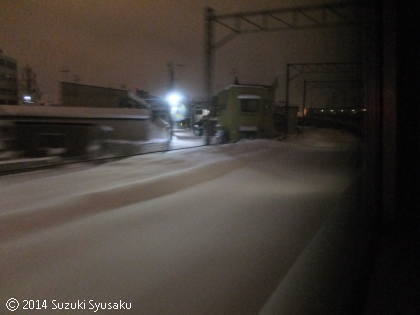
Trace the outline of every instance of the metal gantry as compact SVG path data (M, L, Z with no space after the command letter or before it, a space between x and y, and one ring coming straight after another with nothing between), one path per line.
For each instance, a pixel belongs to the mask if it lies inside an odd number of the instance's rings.
M212 8L206 8L205 13L205 48L206 60L205 64L206 82L206 88L207 96L211 95L213 72L214 52L234 38L238 35L260 32L269 32L289 30L295 30L336 27L345 26L358 25L360 16L361 2L347 2L345 3L335 3L311 6L304 6L276 9L216 15ZM215 42L215 24L229 30L229 33Z
M343 3L336 3L308 6L302 6L258 11L242 12L227 14L216 15L212 8L206 8L205 13L205 88L206 98L211 106L212 91L214 72L214 57L215 51L230 41L238 35L261 32L268 32L290 30L297 30L358 25L362 6L362 2L347 2ZM228 34L216 41L215 25L218 25L229 31Z
M289 107L290 101L290 97L289 90L290 82L300 76L304 76L306 74L343 74L347 75L356 76L354 80L360 82L361 72L361 63L353 62L354 63L334 62L330 62L326 63L293 63L287 64L286 70L285 91L285 108L286 116L287 118ZM304 81L304 89L303 104L305 107L306 97L306 87ZM336 81L338 80L330 80L330 82ZM288 130L286 125L286 135Z
M361 71L361 63L341 63L331 62L329 63L293 63L287 64L286 70L285 91L285 103L287 108L290 102L289 98L290 98L289 90L290 82L300 76L304 76L306 74L345 74L355 76L357 78L350 81L360 81ZM351 79L341 80L333 80L315 81L313 80L309 82L325 82L323 83L329 82L348 81Z

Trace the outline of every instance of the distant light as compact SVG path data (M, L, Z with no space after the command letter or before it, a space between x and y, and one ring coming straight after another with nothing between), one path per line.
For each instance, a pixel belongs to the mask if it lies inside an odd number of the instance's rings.
M334 112L334 110L332 109L330 109L330 112Z
M324 110L322 109L319 111L324 112Z
M343 108L342 110L341 108L341 112L344 112Z
M353 112L356 112L356 110L354 109L350 110Z
M185 105L183 104L178 104L178 105L170 107L170 112L171 116L174 121L180 121L185 119L186 117L187 110Z
M178 106L183 99L183 97L180 93L176 92L171 92L166 96L166 100L171 107L175 107Z
M368 110L365 108L363 108L362 111L365 112Z
M180 121L186 118L187 111L186 107L183 103L184 96L180 93L176 91L172 91L166 95L165 99L168 104L170 108L170 112L172 120L175 121Z
M23 96L24 101L27 102L31 102L32 98L32 97L28 95L24 95L26 96Z

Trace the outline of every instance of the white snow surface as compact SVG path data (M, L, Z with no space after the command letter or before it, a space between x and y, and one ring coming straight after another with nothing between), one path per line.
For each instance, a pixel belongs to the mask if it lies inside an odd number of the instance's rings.
M332 144L328 146L310 142L311 134L286 141L256 140L223 145L138 156L100 165L71 166L0 177L0 313L4 312L4 303L8 298L57 300L67 302L92 299L102 302L124 301L131 302L134 310L125 312L131 314L255 314L259 311L334 207L341 194L351 183L355 175L352 152L357 142L353 137L326 133L322 143L329 140ZM80 310L66 313L90 313Z

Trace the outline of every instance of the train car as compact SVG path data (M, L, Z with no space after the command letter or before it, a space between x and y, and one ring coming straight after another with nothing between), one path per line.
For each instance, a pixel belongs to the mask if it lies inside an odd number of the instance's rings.
M235 84L227 87L217 95L216 104L218 121L230 141L236 141L241 138L250 137L271 137L275 135L273 116L273 88L270 86L242 84Z
M0 105L0 124L8 126L8 150L23 152L23 156L43 156L56 153L66 157L81 158L88 158L102 156L117 156L128 155L165 150L170 146L170 124L161 111L156 112L149 108L111 108L44 106L18 106Z

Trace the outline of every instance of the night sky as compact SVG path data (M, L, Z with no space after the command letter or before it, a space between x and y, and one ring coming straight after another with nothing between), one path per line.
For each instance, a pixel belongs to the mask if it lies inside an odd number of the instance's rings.
M29 63L38 75L38 83L44 95L43 101L58 102L58 81L65 79L72 80L76 74L82 83L118 88L125 84L129 89L138 88L147 90L157 95L163 95L167 86L168 77L166 65L168 61L184 65L177 68L176 76L178 88L184 91L187 96L194 98L203 96L204 27L203 16L205 6L212 6L218 14L242 11L284 7L294 5L323 3L332 1L240 0L44 0L0 0L0 47L6 55L16 58L20 68ZM279 75L281 88L287 62L341 62L354 61L360 56L354 29L332 29L263 33L239 36L216 53L216 67L215 90L219 90L233 81L235 71L241 82L269 84ZM69 69L67 76L59 71ZM282 90L277 96L282 99Z

